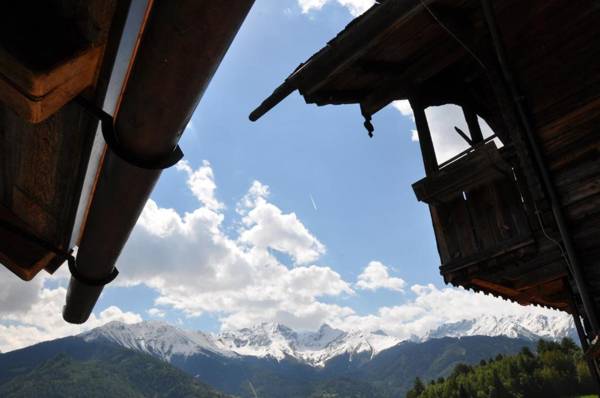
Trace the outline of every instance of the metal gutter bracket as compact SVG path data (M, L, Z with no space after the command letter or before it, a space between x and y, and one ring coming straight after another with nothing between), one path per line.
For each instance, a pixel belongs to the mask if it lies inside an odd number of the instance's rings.
M118 133L116 132L114 118L100 108L96 106L86 99L82 97L78 97L75 101L100 120L103 137L109 149L113 152L120 158L130 164L141 169L156 170L163 170L172 167L183 158L184 154L179 145L171 152L165 156L154 160L147 160L138 156L137 154L125 148L119 144Z

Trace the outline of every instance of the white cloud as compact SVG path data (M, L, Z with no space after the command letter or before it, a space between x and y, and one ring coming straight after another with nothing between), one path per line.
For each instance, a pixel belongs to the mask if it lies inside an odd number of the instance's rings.
M408 100L400 100L392 102L392 106L397 110L404 116L409 117L414 123L414 117L412 109L410 104ZM418 131L415 129L411 129L411 142L418 142L419 140Z
M31 281L25 282L0 265L0 351L4 352L20 348L43 341L54 339L80 333L108 322L117 320L129 323L139 322L143 319L137 314L130 312L124 312L116 306L108 307L97 315L93 313L85 325L75 325L67 323L62 319L62 310L66 294L66 289L60 285L65 285L70 275L67 266L63 265L52 276L43 271ZM48 289L49 282L56 287Z
M350 285L332 268L315 264L326 249L294 213L285 212L269 201L269 187L255 180L235 208L242 221L235 237L228 235L223 225L225 217L223 210L203 206L182 215L172 209L161 208L152 199L148 202L119 262L121 273L117 282L123 284L145 284L160 293L155 305L166 311L170 308L181 310L189 317L209 313L219 316L223 328L241 328L267 321L280 322L299 329L315 329L325 322L348 329L359 327L379 329L400 337L420 336L444 323L473 318L481 314L497 314L548 311L533 307L527 308L495 298L453 288L438 289L433 285L413 285L404 305L382 307L374 314L361 316L348 306L322 299L326 297L341 298L356 294ZM371 261L359 277L355 285L357 289L389 289L400 291L406 286L402 278L390 276L390 268L379 262ZM291 268L282 264L270 250L288 253L295 263Z
M357 288L367 290L387 289L402 292L406 282L400 278L390 276L388 267L379 261L371 261L359 276L356 285Z
M337 0L339 4L347 8L352 16L357 16L363 13L375 4L375 0Z
M419 140L419 138L417 130L411 130L411 141L414 142L418 142Z
M524 306L487 295L450 287L440 289L431 284L426 285L413 285L410 290L415 294L415 298L400 305L389 307L381 307L376 314L364 316L350 315L332 322L332 326L348 329L353 329L357 324L366 329L375 330L380 329L391 335L404 339L409 339L413 337L423 337L429 332L446 323L456 322L467 319L473 319L488 315L499 317L504 316L517 316L531 314L542 314L548 316L552 320L564 320L570 316L568 314L543 308L531 306Z
M39 277L29 282L23 281L4 267L0 266L0 318L6 314L15 312L26 311L39 300L38 293L42 286L42 282Z
M371 7L375 2L375 0L334 0L339 4L344 7L348 9L348 10L352 16L357 16L361 14ZM333 2L333 0L298 0L298 5L300 6L302 13L307 13L311 11L318 11L322 9L327 3Z
M0 351L4 352L28 346L39 342L77 334L112 321L121 321L127 323L134 323L139 322L143 319L137 314L130 312L125 312L114 306L108 307L97 315L92 314L87 322L83 325L75 325L64 322L61 315L66 293L66 289L62 287L52 289L32 287L32 290L36 291L36 300L25 310L21 309L7 313L3 313L0 317Z
M469 144L462 138L458 134L454 129L455 126L468 133L468 128L461 108L456 105L443 105L445 106L430 107L425 110L438 162L440 163L469 148Z
M236 238L225 232L223 206L215 206L210 203L220 203L214 196L215 188L212 170L207 162L201 166L202 174L183 163L178 167L188 175L187 184L192 191L197 174L201 174L211 181L210 195L196 195L201 205L191 212L181 215L173 209L160 208L152 199L148 201L118 264L122 274L116 282L122 285L145 284L160 293L155 305L179 309L189 316L196 316L206 312L220 314L224 325L249 326L258 321L290 321L301 327L317 327L334 314L344 314L352 311L337 305L320 303L319 297L354 294L351 286L329 267L313 264L325 251L325 247L306 227L294 213L286 213L269 201L269 187L257 181L253 182L247 193L235 207L241 220ZM272 249L289 255L294 264L291 268L279 262Z
M392 102L392 106L395 108L404 116L410 117L414 120L412 107L411 106L409 101L407 100L400 100Z
M212 169L209 162L205 160L200 168L193 170L189 163L184 160L177 163L176 168L187 173L188 175L187 185L198 200L204 204L207 208L215 210L223 208L223 204L215 198L215 194L216 186Z
M255 180L236 208L241 222L234 238L226 233L224 206L215 198L216 186L212 169L206 162L196 171L184 162L178 168L187 174L187 185L199 201L199 208L181 215L174 209L161 208L155 201L149 200L119 261L120 275L114 284L124 286L143 284L159 292L155 307L148 309L147 314L152 317L162 317L171 309L178 309L188 316L210 313L218 316L223 328L241 328L265 321L281 322L297 329L316 329L323 323L347 329L359 327L372 330L381 329L400 338L420 336L443 324L485 315L539 313L559 315L551 311L534 307L525 307L488 296L452 288L439 289L432 285L413 285L404 304L382 307L370 315L359 315L349 306L333 303L324 297L343 298L356 294L350 285L333 268L316 264L326 249L293 212L285 212L269 201L269 187ZM4 269L0 269L0 350L5 351L43 341L81 332L112 320L141 321L140 315L111 307L91 317L85 325L69 325L62 320L61 311L66 291L63 287L46 288L45 281L62 282L69 276L64 266L52 277L42 274L32 282L24 283ZM401 278L390 276L390 269L380 262L371 261L359 276L355 285L357 289L402 291L406 283ZM290 268L279 261L271 250L287 253L294 263Z
M166 316L166 312L163 310L155 307L151 307L147 312L150 316L160 318L162 318Z
M437 159L440 164L470 147L467 142L456 133L453 127L457 127L468 134L468 128L461 107L453 104L426 108L426 114ZM412 109L408 100L400 100L392 102L392 106L400 112L403 116L408 117L414 122L414 118ZM478 118L481 129L484 137L492 136L493 132L489 126L482 118ZM411 129L411 141L415 142L419 141L417 130ZM499 148L502 145L499 140L494 140Z
M240 241L262 249L270 248L288 254L299 264L305 264L317 260L325 251L325 246L311 234L300 221L295 213L283 214L280 209L266 200L268 196L268 186L263 185L256 180L242 202L250 204L248 211L242 211L245 216L242 221L246 227L240 235Z
M307 13L312 10L320 10L325 4L329 2L329 0L298 0L298 4L300 7L303 13Z

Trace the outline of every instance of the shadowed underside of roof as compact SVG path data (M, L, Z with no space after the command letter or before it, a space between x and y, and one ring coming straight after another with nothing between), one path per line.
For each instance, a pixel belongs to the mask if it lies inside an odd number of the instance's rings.
M202 95L250 8L254 0L219 2L188 0L115 0L111 1L51 0L41 3L34 0L4 2L0 7L0 262L24 280L29 280L43 269L53 273L67 258L71 275L63 316L67 322L82 323L87 320L104 286L118 274L115 264L162 170L174 164L183 155L177 144ZM71 253L76 245L78 249L76 259Z

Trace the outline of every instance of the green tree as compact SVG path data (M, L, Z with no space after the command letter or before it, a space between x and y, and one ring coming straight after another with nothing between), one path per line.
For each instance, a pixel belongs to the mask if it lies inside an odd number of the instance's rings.
M594 392L594 385L581 350L572 340L566 339L559 343L544 341L537 342L537 353L527 349L522 349L518 354L511 356L504 356L498 355L495 359L487 361L481 361L478 366L470 366L463 364L458 364L446 380L440 379L437 383L428 385L419 395L412 395L411 398L462 398L466 397L475 398L563 398L590 394Z
M420 397L423 392L425 391L425 387L423 383L419 377L416 377L414 383L413 387L407 394L407 398L416 398Z
M455 378L459 376L460 375L466 374L472 371L472 367L463 363L458 363L455 367L450 377L454 377Z
M463 384L459 385L458 398L471 398L471 396L467 391L464 386L465 385L461 385Z
M492 398L514 398L514 395L510 393L499 378L497 373L493 372L493 383L491 387L489 397Z
M523 347L520 352L520 353L526 357L531 358L534 356L530 349L527 347Z

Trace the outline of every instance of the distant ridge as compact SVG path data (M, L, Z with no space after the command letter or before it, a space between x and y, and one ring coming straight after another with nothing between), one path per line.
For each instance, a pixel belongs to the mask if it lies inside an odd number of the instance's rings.
M214 334L180 329L167 323L159 321L147 321L131 325L116 322L112 322L81 335L86 341L102 340L112 342L124 347L156 356L169 362L174 355L186 357L197 354L206 356L271 358L277 360L292 359L311 366L322 367L329 361L339 356L346 355L353 356L360 355L373 358L383 351L401 343L401 339L388 335L382 331L366 331L362 330L344 331L323 325L315 332L298 332L284 325L276 323L264 323L248 328ZM501 317L489 315L473 319L443 325L429 332L421 338L414 336L411 341L422 342L432 339L447 337L484 336L503 336L531 341L540 339L559 340L566 336L576 340L576 333L571 318L561 316L550 318L544 315L509 316Z
M114 323L85 334L46 342L0 355L0 396L85 396L76 388L83 385L92 385L97 394L87 396L197 396L181 392L181 388L191 391L199 391L201 397L219 395L214 390L244 398L266 397L273 398L320 398L333 396L382 398L403 397L417 375L425 381L447 376L458 363L476 364L483 359L495 358L497 354L510 355L518 353L524 345L532 349L536 346L532 341L501 336L475 336L434 338L423 342L405 341L376 353L371 344L358 347L349 344L357 336L347 333L350 339L321 327L322 336L317 335L314 341L304 341L305 345L315 344L320 349L322 341L341 341L346 343L334 345L343 348L321 366L308 363L293 356L278 358L268 355L261 357L224 352L211 341L197 340L195 334L190 339L189 332L165 324L145 323L131 326ZM281 337L280 333L289 334L291 329L262 325L260 329L275 333L275 337ZM270 338L260 342L262 347L273 347ZM203 383L211 387L212 391L202 387ZM286 336L292 341L299 336ZM366 336L378 335L386 337L378 332ZM255 330L250 337L257 335ZM53 394L57 391L65 394Z
M573 325L566 316L486 316L443 325L425 334L403 341L382 331L355 330L345 331L324 324L316 331L297 331L278 323L264 323L248 328L226 331L217 334L186 330L158 321L148 321L132 324L113 322L79 335L41 343L0 355L0 394L5 391L17 392L30 373L40 380L27 393L53 386L53 379L71 380L64 390L78 396L76 378L84 379L94 374L103 374L100 381L90 382L97 390L107 394L117 391L146 391L143 383L146 373L130 373L128 364L133 360L135 369L152 369L148 376L156 380L164 375L164 383L153 388L159 392L162 385L181 386L191 391L199 391L200 396L218 396L218 391L244 398L266 397L273 398L320 398L330 396L385 398L404 396L417 376L425 381L447 376L458 363L476 364L485 359L495 358L497 354L510 355L517 353L525 346L534 349L538 338L557 340L574 334ZM182 396L169 388L156 396ZM117 366L115 376L106 376L113 365ZM216 390L206 390L202 382ZM190 377L201 384L190 383ZM125 380L119 373L130 375Z
M544 315L529 314L525 316L505 316L501 317L490 315L482 316L477 318L451 323L445 324L429 332L421 341L425 341L432 338L451 337L459 337L480 335L485 336L505 336L513 338L518 338L530 340L546 339L555 341L567 337L577 341L578 339L572 318L565 316L548 317Z

